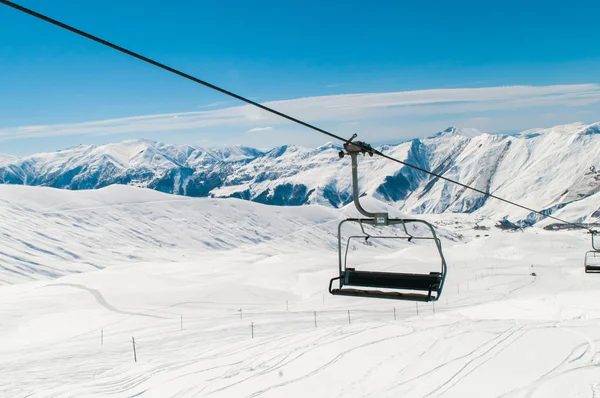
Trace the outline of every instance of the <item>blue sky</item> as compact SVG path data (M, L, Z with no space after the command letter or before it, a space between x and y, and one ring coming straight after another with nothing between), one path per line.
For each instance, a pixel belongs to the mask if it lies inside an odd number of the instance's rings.
M487 132L513 131L564 123L600 121L600 58L596 17L600 11L599 2L517 1L489 2L314 1L292 2L272 1L88 0L19 0L19 3L256 100L269 103L348 137L356 131L368 142L388 142L432 134L450 125L474 127ZM327 138L255 112L224 96L0 5L0 153L25 154L82 144L97 144L141 137L172 143L186 143L204 146L240 144L264 148L285 143L320 145ZM374 94L369 96L345 96L341 94ZM533 86L525 90L514 86Z

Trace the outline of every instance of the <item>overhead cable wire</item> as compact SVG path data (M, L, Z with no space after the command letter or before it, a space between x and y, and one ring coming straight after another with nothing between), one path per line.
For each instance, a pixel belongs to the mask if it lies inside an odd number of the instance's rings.
M19 11L25 13L49 23L125 54L184 78L241 101L318 132L336 140L349 144L351 140L332 133L316 126L264 105L198 78L115 44L52 18L7 0L0 0L0 3ZM389 160L429 175L506 203L559 222L579 228L590 230L591 229L583 224L570 222L503 198L436 173L392 157L359 142L351 142L367 152L375 154Z

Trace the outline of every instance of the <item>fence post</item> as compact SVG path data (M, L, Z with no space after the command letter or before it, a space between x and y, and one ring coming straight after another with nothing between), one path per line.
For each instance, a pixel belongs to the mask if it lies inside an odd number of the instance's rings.
M396 320L396 309L394 306L393 310L394 320Z
M240 312L240 319L242 319L242 311L241 307L238 311Z
M254 330L253 321L251 324L251 330L252 340L254 337Z
M348 310L348 321L350 325L351 323L351 321L350 310Z
M183 315L181 315L180 324L181 330L183 330Z
M418 302L415 302L416 306L416 310L417 316L419 315L419 311Z
M314 311L314 323L316 329L317 326L317 313L318 312Z
M134 357L134 361L137 362L136 347L134 337L132 337L132 342Z

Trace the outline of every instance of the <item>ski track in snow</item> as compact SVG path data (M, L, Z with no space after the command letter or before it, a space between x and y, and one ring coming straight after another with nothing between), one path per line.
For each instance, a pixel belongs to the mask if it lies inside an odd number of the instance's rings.
M168 318L152 315L141 313L124 311L116 308L108 303L101 293L97 290L89 288L85 286L79 284L59 283L53 283L55 284L50 284L44 287L70 287L86 291L92 294L95 299L101 306L110 311L115 313L127 315L142 316L161 319L168 319Z
M478 368L485 364L487 362L495 355L502 351L506 346L502 347L498 350L496 350L501 344L508 340L511 345L518 337L514 340L510 340L514 334L521 330L520 328L508 330L505 337L504 335L499 335L499 341L493 343L490 348L477 355L469 356L469 360L455 373L447 380L433 391L424 397L439 396L451 388ZM491 352L495 352L488 358L483 360L479 363L477 363L471 367L471 365Z

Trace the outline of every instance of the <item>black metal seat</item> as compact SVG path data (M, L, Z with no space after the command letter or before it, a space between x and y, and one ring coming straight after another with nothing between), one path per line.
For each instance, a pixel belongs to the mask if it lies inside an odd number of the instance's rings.
M346 268L341 277L332 279L329 289L330 293L334 295L340 295L360 297L385 298L390 299L418 301L430 301L437 300L437 294L433 296L432 292L438 292L443 280L441 273L433 272L429 274L399 273L383 272L361 271L357 271L353 268ZM394 291L390 292L386 292L378 290L369 290L349 288L332 289L333 280L341 279L342 286L366 287L373 288L398 289L417 291L421 291L423 293L407 293Z
M380 288L399 289L428 291L435 290L441 282L441 273L435 273L425 274L403 273L380 272L362 271L357 271L353 268L346 268L343 277L344 281L344 285L352 286Z
M585 268L585 272L588 273L600 273L600 265L586 265Z

